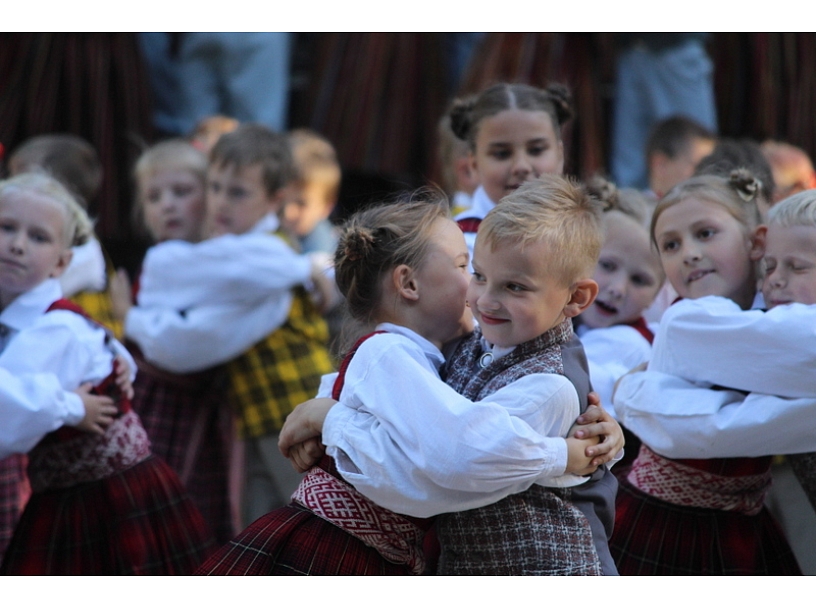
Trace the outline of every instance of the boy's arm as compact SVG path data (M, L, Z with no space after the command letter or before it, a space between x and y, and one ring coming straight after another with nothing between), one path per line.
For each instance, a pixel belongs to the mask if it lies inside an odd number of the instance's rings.
M816 307L797 304L776 307L766 313L758 310L742 311L732 300L716 297L680 301L668 309L661 321L648 370L676 376L692 381L750 392L759 392L792 398L816 397L816 376L807 373L816 369Z
M674 459L697 458L757 457L766 455L798 453L816 451L816 426L808 425L816 413L816 398L787 399L759 393L746 394L738 392L701 387L680 378L652 371L629 374L621 379L614 397L616 410L621 422L657 453Z
M146 307L165 307L177 310L184 310L200 305L223 304L239 302L255 302L265 299L272 293L280 293L309 281L314 271L314 266L309 256L296 254L280 237L263 233L226 235L194 244L180 241L171 241L156 245L148 250L143 265L137 304Z
M287 320L293 297L287 293L254 304L238 303L203 306L182 312L166 308L133 307L128 313L125 324L125 334L137 344L148 361L170 372L185 373L199 371L227 362L240 355L280 327Z

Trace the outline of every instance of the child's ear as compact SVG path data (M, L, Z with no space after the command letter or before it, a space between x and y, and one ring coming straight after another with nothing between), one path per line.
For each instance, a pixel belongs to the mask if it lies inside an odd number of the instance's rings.
M766 245L767 231L767 226L763 225L758 226L750 237L750 251L749 255L751 261L759 261L764 255Z
M589 278L579 280L572 285L571 290L571 296L569 301L562 311L567 318L573 318L579 315L591 305L597 296L599 289L597 282Z
M50 278L57 278L62 275L69 265L72 259L73 254L73 250L67 247L62 253L59 258L55 267L54 267L49 275Z
M409 301L415 301L419 299L419 290L413 270L408 265L402 264L394 268L392 275L392 281L398 295Z

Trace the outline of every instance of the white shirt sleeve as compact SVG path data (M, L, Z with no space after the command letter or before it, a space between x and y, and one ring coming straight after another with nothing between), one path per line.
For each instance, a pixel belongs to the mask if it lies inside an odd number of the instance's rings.
M816 427L809 424L816 413L816 398L787 399L758 393L746 394L734 391L713 390L673 376L651 371L626 375L620 383L614 397L616 409L622 423L657 452L670 458L700 458L751 457L816 451Z
M203 370L227 362L240 355L281 326L287 319L292 302L292 294L286 293L282 295L276 295L257 303L230 303L196 307L184 312L158 307L132 307L125 320L125 334L139 346L147 360L168 371L176 373L186 373Z
M524 378L492 395L488 401L472 403L445 385L422 357L406 357L405 351L391 347L363 361L360 357L376 337L363 344L348 368L341 401L331 409L323 427L323 440L344 478L370 499L391 510L421 517L490 504L508 495L525 490L533 483L551 481L565 474L567 455L564 436L578 414L578 398L573 386L564 376L536 374ZM574 481L560 480L563 485L580 483L586 479L566 474Z
M0 451L0 459L14 453L25 453L37 444L46 434L55 430L64 425L75 425L81 421L84 416L84 406L78 395L63 389L58 378L52 373L45 373L14 375L4 368L0 368Z
M816 369L816 307L797 304L776 307L766 313L758 310L743 311L732 301L719 297L706 297L699 299L679 301L665 312L654 344L649 370L665 373L693 381L751 392L758 392L792 398L816 397L816 376L808 373Z
M620 325L607 328L589 329L580 333L580 339L586 353L593 390L599 394L603 408L616 418L612 398L614 386L618 379L636 367L650 359L651 347L648 341L636 330L629 326Z
M226 235L196 243L173 240L156 245L148 250L143 265L137 304L147 307L159 306L182 311L203 304L207 305L240 302L254 302L267 299L271 293L284 293L297 285L309 282L312 265L309 256L296 254L280 237L264 233L251 233L239 235Z

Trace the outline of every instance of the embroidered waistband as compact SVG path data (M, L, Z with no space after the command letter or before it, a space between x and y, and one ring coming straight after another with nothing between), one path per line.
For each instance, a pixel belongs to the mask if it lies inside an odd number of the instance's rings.
M292 500L376 550L386 559L394 563L408 565L414 574L423 574L425 567L425 559L423 550L424 530L404 517L375 504L349 485L318 467L314 467L305 476L292 496Z
M148 437L135 411L129 411L112 422L102 437L88 433L78 435L62 440L47 437L30 452L28 472L33 492L40 492L49 489L64 488L83 483L100 480L138 464L151 455Z
M758 474L745 476L730 476L718 475L694 468L656 454L643 444L627 478L633 486L645 493L675 505L738 512L753 516L761 511L765 495L771 484L771 475L769 470Z

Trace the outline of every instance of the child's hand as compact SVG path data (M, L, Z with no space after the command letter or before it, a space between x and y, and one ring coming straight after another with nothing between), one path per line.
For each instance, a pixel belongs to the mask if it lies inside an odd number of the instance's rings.
M597 465L593 464L593 459L587 456L589 449L597 445L599 438L595 437L583 440L570 437L566 439L568 450L568 459L566 473L569 473L584 476L590 475L596 471Z
M127 397L129 400L133 398L134 392L131 380L131 371L127 360L119 354L115 358L116 383L123 396Z
M107 396L101 396L90 393L92 385L89 383L82 385L76 392L82 400L85 410L85 415L81 421L75 427L86 432L102 435L107 427L112 423L118 412L118 410L111 398Z
M325 453L325 446L315 437L293 446L289 448L289 458L293 465L296 471L302 473L307 471L323 457Z
M108 289L112 304L114 316L120 321L124 321L132 305L132 286L126 270L119 268L111 279L110 285Z
M290 452L293 447L310 439L320 437L325 419L330 409L338 401L328 398L315 398L298 405L287 417L279 437L279 449L285 457L291 458Z
M587 449L587 457L593 457L593 465L599 466L617 457L624 444L623 433L618 423L603 409L599 405L597 400L591 398L589 407L586 412L580 415L567 436L583 439L598 438L599 443Z

